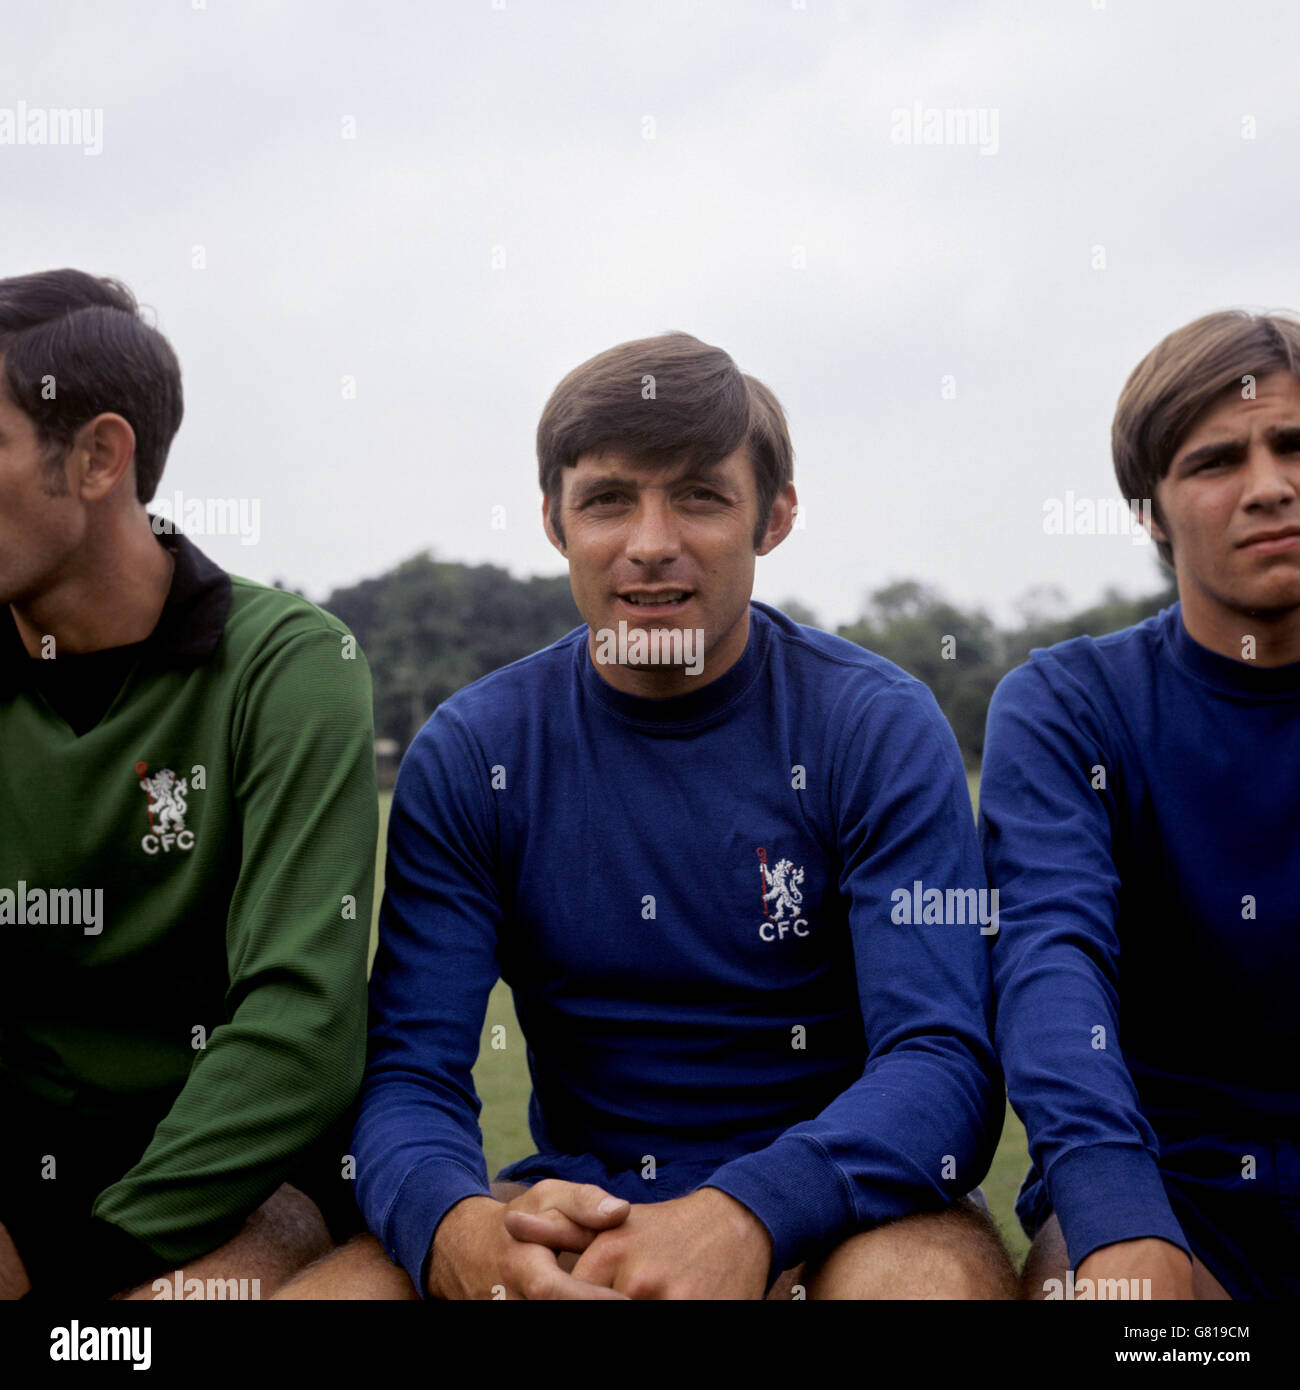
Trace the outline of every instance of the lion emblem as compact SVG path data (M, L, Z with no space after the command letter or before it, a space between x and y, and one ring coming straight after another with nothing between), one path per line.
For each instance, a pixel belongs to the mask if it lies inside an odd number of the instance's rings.
M151 777L142 776L138 785L150 796L149 811L151 826L156 833L183 831L187 805L186 797L188 790L187 778L177 778L172 770L163 768Z
M795 868L789 859L783 858L777 862L774 868L769 869L765 862L760 865L768 890L763 897L764 904L774 903L773 921L782 922L788 914L796 917L803 898L800 886L804 877L803 867Z

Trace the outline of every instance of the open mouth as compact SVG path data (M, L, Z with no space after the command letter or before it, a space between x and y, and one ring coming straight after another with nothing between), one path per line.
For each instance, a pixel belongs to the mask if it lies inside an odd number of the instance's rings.
M619 594L620 603L628 610L648 617L668 616L682 610L693 596L693 591L681 589L663 589L655 591L639 590L626 591Z

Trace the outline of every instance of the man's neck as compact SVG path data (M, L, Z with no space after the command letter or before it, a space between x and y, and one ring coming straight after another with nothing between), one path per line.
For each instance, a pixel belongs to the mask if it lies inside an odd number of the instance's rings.
M106 528L103 533L90 538L73 559L59 583L29 603L10 604L16 626L30 657L43 656L49 638L53 638L55 655L88 653L132 644L146 639L157 625L171 585L174 559L154 535L147 516L142 512Z
M1246 664L1264 668L1278 667L1300 662L1300 607L1272 613L1240 613L1206 602L1196 591L1182 598L1182 621L1188 635L1201 646L1215 653Z

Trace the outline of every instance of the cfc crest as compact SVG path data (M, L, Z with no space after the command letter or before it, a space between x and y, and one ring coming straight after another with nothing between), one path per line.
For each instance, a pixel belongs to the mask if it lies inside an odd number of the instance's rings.
M760 866L761 898L764 920L759 926L759 937L766 942L781 940L789 933L799 937L809 936L808 923L800 914L803 898L801 887L804 877L804 868L795 867L789 858L780 858L772 868L768 866L766 848L759 846L756 852Z
M193 832L185 827L188 788L187 779L177 777L173 771L165 768L149 777L147 763L142 761L134 765L141 789L148 795L148 813L150 830L141 841L142 850L151 855L171 851L173 847L183 851L191 850L195 842Z

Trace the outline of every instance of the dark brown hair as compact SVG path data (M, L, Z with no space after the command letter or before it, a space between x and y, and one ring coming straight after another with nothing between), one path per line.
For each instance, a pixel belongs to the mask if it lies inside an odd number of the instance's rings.
M1282 369L1300 380L1300 321L1286 314L1256 315L1243 310L1227 310L1206 315L1168 334L1133 370L1120 394L1112 427L1112 453L1116 476L1124 496L1131 501L1150 500L1154 518L1163 526L1155 500L1156 488L1199 417L1228 392L1242 390L1244 377L1259 378ZM1160 558L1172 565L1172 550L1166 541L1156 541Z
M540 487L551 502L552 525L563 541L559 517L563 467L573 466L582 454L615 447L650 468L687 465L708 467L748 444L756 480L759 508L754 545L761 543L776 496L793 478L793 451L782 406L770 390L756 379L742 373L728 354L685 333L675 332L620 344L593 357L566 375L548 399L536 431Z
M61 458L80 427L101 413L118 413L131 425L136 439L134 459L137 497L146 503L154 496L171 443L184 415L179 362L165 337L143 319L133 293L122 283L69 268L0 279L0 351L4 362L3 383L11 401L33 420L39 440Z

